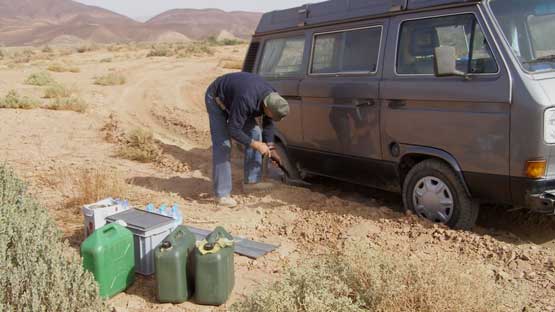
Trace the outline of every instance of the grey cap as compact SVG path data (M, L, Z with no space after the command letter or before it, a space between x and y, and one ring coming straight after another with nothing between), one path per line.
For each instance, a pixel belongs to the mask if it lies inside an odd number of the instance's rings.
M281 120L288 115L290 109L287 100L286 100L276 92L272 92L264 100L264 104L267 109L272 113L272 119L276 121L280 121Z

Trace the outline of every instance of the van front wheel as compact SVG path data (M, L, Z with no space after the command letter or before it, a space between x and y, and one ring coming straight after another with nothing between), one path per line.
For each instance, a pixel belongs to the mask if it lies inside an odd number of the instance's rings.
M462 182L452 169L446 164L437 160L426 160L414 166L409 172L404 182L403 189L403 200L405 207L421 217L437 223L441 223L455 229L469 229L474 226L478 216L479 210L479 205L473 201L466 191Z

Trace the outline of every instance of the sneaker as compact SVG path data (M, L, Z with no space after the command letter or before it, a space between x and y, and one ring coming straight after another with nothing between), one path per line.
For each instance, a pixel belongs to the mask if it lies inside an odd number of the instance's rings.
M243 191L246 193L251 193L255 192L268 191L275 187L275 184L270 182L258 182L260 183L244 184L243 185Z
M232 208L236 207L238 204L232 197L228 196L226 197L218 198L217 201L218 205L221 206L225 207Z

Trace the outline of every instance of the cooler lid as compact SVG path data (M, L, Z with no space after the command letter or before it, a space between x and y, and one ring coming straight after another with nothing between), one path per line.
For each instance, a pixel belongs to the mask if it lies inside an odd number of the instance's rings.
M173 218L137 209L132 209L107 217L106 220L112 223L121 220L125 222L129 228L131 228L142 231L147 232L162 227L172 224L175 220Z

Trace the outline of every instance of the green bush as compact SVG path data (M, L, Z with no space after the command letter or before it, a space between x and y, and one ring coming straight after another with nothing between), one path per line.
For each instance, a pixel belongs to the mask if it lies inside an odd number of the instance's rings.
M25 84L37 86L44 86L48 85L53 84L55 83L54 79L46 72L39 72L41 73L36 73L32 74L25 80Z
M243 312L281 311L302 312L345 312L380 311L403 312L416 311L437 312L441 311L480 312L507 311L506 303L521 304L524 299L502 294L487 270L479 267L462 265L457 259L443 258L436 259L432 262L405 254L371 250L367 243L359 242L350 245L340 254L318 257L296 268L290 269L282 280L263 288L243 301L233 305L230 311ZM524 298L526 289L521 289Z
M69 245L61 240L61 234L54 222L45 210L25 194L25 184L15 176L11 170L2 165L0 171L0 311L108 311L108 307L98 296L98 291L91 274L84 271L78 257L68 255Z
M34 99L24 96L19 95L16 90L10 90L7 95L0 99L0 108L17 109L31 109L36 108L40 105L38 101Z

